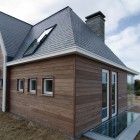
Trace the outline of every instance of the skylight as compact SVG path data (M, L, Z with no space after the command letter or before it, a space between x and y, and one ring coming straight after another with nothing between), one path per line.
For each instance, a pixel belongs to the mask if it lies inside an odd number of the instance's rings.
M53 28L52 26L51 28L50 28L46 30L41 34L37 40L38 43L46 36L50 33Z
M35 52L39 47L45 40L54 28L56 25L52 27L45 30L38 38L33 41L23 55L23 57L26 56L32 55L34 52L35 54Z

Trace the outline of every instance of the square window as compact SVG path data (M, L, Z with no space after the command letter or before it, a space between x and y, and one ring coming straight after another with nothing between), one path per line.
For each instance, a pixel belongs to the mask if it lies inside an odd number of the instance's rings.
M17 87L18 91L23 92L24 88L24 80L22 79L18 79L18 89Z
M36 79L29 79L29 92L35 93L36 91Z
M0 89L3 89L3 79L0 79Z
M53 79L51 78L47 78L49 79L43 79L43 83L44 89L43 87L43 92L45 95L49 95L52 96L53 94Z

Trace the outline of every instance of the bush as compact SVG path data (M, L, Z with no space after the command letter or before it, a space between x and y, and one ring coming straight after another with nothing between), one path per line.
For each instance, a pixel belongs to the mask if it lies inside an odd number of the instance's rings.
M136 96L140 96L140 91L136 91L135 94Z

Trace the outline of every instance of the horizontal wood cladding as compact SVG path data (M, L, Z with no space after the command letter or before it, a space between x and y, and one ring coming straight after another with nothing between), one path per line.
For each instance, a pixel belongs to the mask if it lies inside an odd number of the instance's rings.
M0 79L3 79L3 56L2 51L0 46ZM0 89L0 110L2 107L2 89Z
M93 60L77 55L76 58L76 73L75 71L76 77L76 101L75 120L76 120L75 125L75 135L77 136L98 125L102 122L102 74L102 69L106 69L112 72L112 71L117 72L118 76L118 112L124 111L126 109L127 105L127 74L126 72L110 66Z
M9 67L10 87L10 104L9 108L11 112L21 116L30 120L32 120L44 126L51 127L72 137L74 137L74 82L74 78L75 56L73 55L68 55L70 56L61 57L53 59L40 61L37 62L20 65ZM43 82L42 78L46 78L47 77L54 77L54 97L47 97L42 95L42 86ZM28 79L30 78L36 78L37 82L37 94L35 95L29 93L28 90ZM24 77L24 93L21 93L16 91L17 87L17 79L23 79Z

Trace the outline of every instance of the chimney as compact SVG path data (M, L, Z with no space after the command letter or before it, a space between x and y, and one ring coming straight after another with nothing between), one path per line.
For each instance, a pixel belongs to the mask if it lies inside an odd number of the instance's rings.
M105 36L104 34L105 30L104 25L105 27L104 22L105 24L105 18L104 20L105 16L100 10L99 12L97 12L93 14L86 17L85 16L86 20L86 23L97 36L104 42Z

